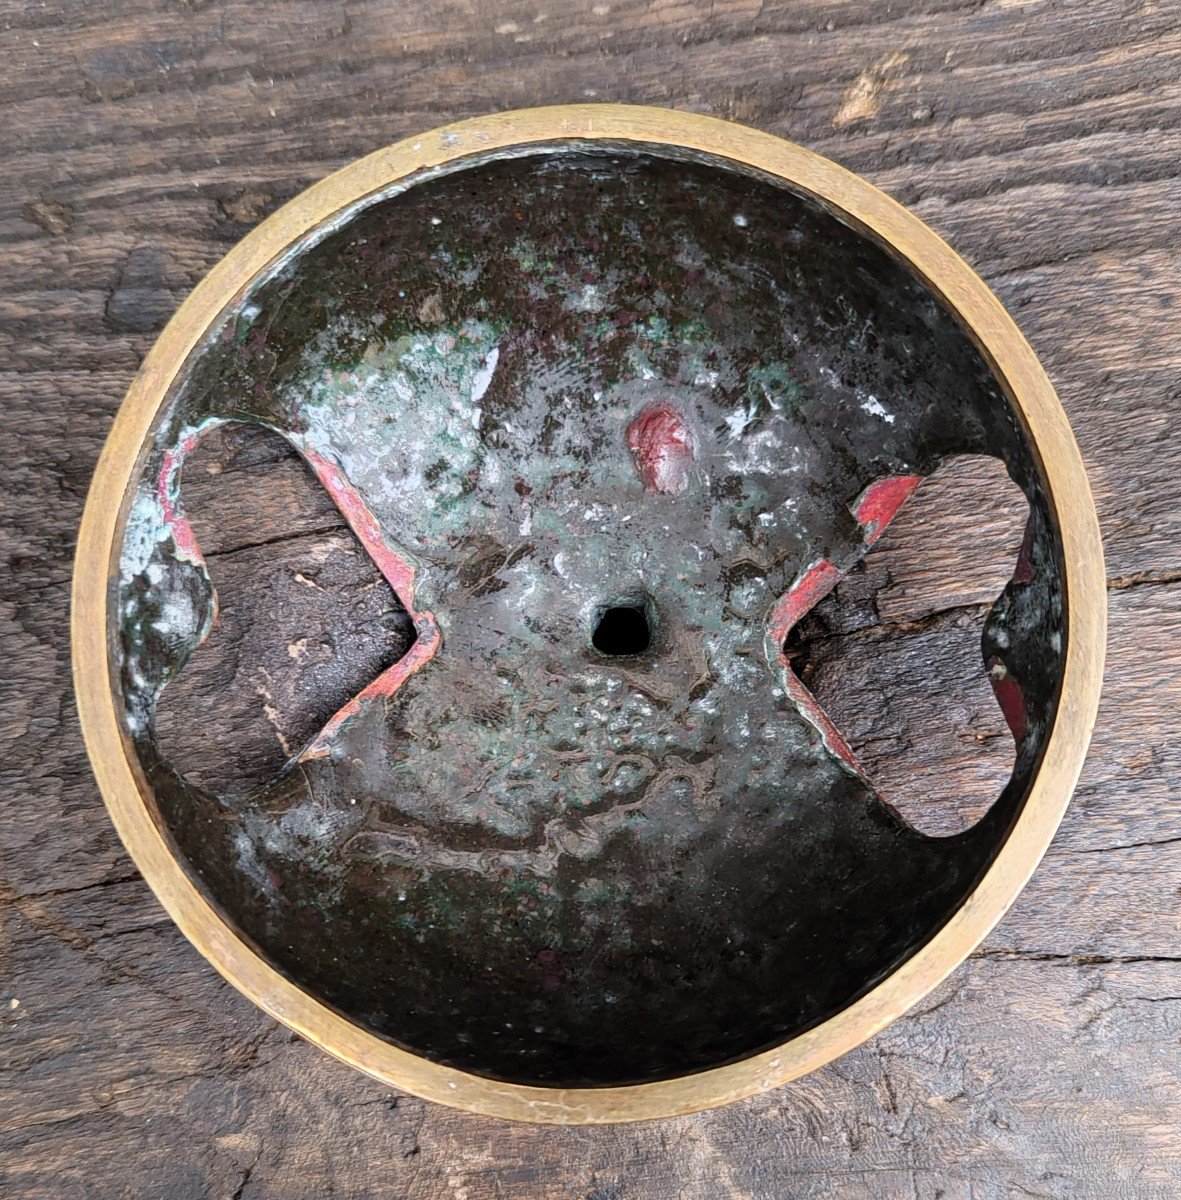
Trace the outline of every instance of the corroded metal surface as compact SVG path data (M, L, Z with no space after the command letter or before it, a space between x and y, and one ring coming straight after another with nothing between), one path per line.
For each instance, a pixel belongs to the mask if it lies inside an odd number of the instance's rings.
M289 975L370 1028L434 1059L516 1082L613 1083L665 1077L750 1054L822 1019L871 985L941 925L988 863L1021 803L1054 709L1062 616L1052 532L1027 443L980 357L939 305L881 250L772 183L688 162L574 153L483 164L373 205L255 287L193 363L161 426L129 519L119 586L126 718L178 846L224 910ZM342 709L262 794L214 797L185 782L158 756L152 735L155 700L213 625L215 589L183 512L183 457L205 431L227 421L256 421L280 432L303 455L413 619L412 648ZM1001 455L1032 505L1020 568L988 618L982 652L1019 746L1014 778L986 820L957 839L928 839L907 826L861 774L847 745L791 671L781 647L790 628L866 553L919 479L956 452ZM611 608L638 612L649 639L639 653L603 653L594 631Z

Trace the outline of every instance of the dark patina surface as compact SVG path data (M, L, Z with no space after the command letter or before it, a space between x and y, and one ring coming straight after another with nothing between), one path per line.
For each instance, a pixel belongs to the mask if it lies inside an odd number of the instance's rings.
M373 1030L440 1061L523 1083L616 1083L657 1078L718 1064L775 1043L839 1009L921 944L958 905L1003 838L1031 777L1055 702L1062 619L1052 527L1025 439L981 358L937 302L880 248L777 185L710 166L631 155L568 153L476 166L372 205L258 284L199 354L172 398L129 519L120 587L124 694L128 724L182 854L229 917L288 975ZM215 797L184 781L155 750L154 704L213 622L214 587L183 514L183 457L205 430L225 421L261 422L287 436L334 498L409 612L405 643L391 648L391 665L258 795ZM1000 455L1031 502L1027 547L985 627L982 655L1019 744L1014 778L987 818L956 839L918 835L878 796L779 654L786 631L867 549L915 480L961 452Z

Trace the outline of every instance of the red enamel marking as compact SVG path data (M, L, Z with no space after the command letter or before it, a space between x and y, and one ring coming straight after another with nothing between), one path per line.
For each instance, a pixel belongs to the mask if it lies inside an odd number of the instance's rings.
M832 591L843 575L837 567L826 559L822 559L805 570L787 592L776 604L769 622L769 634L781 651L789 631L822 599Z
M784 677L785 691L800 713L817 729L826 747L858 775L863 774L851 748L840 733L831 719L807 687L791 669L786 659L781 655L781 661L785 668Z
M310 449L302 449L301 452L316 476L325 487L350 527L409 613L413 616L415 569L392 548L386 540L377 521L356 490L337 466L326 457Z
M804 570L774 608L768 623L768 639L771 652L783 670L785 691L797 709L819 733L825 746L855 773L864 779L864 775L849 745L815 697L794 672L784 650L786 639L792 628L818 603L833 590L846 572L827 559L820 559ZM887 476L868 486L850 509L862 528L865 551L876 542L902 505L921 482L921 477L910 475Z
M637 472L647 491L668 494L676 493L684 489L694 458L694 447L692 434L682 414L670 403L659 403L646 408L629 423L626 434L627 445L633 456Z
M164 452L163 460L157 479L157 495L164 521L168 527L179 555L199 566L205 564L193 527L183 512L179 499L179 477L185 458L196 446L207 429L192 431L177 444Z
M343 725L360 711L365 703L377 697L388 698L398 691L410 676L434 657L441 644L441 635L430 612L414 615L416 640L407 653L383 672L371 683L338 710L299 756L299 762L305 762L327 756L333 739Z
M300 762L327 756L334 736L347 721L358 713L366 702L377 697L388 698L401 688L407 678L433 658L442 641L433 613L414 610L415 570L386 540L379 524L360 495L336 464L317 452L304 448L301 452L316 476L326 488L348 524L410 615L416 630L416 640L406 654L382 673L334 714L299 757Z
M313 450L297 447L344 517L349 526L410 615L418 636L408 652L344 705L329 720L299 757L299 762L328 755L332 736L372 698L392 696L412 674L432 658L441 644L441 636L432 613L414 611L415 570L385 539L381 527L354 487L335 464ZM177 445L166 450L157 480L157 493L164 520L169 529L179 554L198 565L205 563L194 531L182 508L179 494L180 472L185 459L207 431L224 422L214 422L185 436Z
M913 475L886 476L869 485L854 504L852 511L855 518L863 528L863 534L866 545L871 546L878 540L905 501L919 485L922 477Z
M1000 709L1016 742L1020 743L1025 738L1028 728L1028 715L1023 693L1018 682L999 659L993 659L989 666L989 678Z
M785 641L791 629L822 599L831 592L842 577L842 572L827 559L821 559L806 569L776 605L769 621L769 638L775 650L776 660L783 669L785 691L797 709L817 730L827 748L857 773L861 772L851 749L823 708L793 670L784 650Z

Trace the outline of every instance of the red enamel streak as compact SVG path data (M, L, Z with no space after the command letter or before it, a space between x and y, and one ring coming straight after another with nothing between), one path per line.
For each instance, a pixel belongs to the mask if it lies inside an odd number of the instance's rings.
M635 462L637 472L648 491L669 494L679 492L685 485L694 457L694 450L692 434L682 414L670 403L659 403L648 407L635 417L627 427L626 440Z
M825 558L807 568L777 604L769 621L769 636L775 648L778 662L783 667L785 690L797 709L818 731L828 749L847 764L855 773L861 773L852 751L830 718L813 695L792 669L783 649L788 634L798 621L834 588L843 575L835 565Z
M310 449L300 450L316 476L326 488L348 524L410 615L416 630L416 640L406 654L382 673L334 714L299 757L300 762L327 756L332 739L344 724L358 713L366 702L378 697L387 698L399 690L410 676L434 657L441 644L441 637L433 613L414 611L415 569L385 539L379 524L359 494L338 467L327 458Z
M852 510L855 518L862 527L865 544L870 547L878 540L905 501L919 485L922 477L913 475L898 475L885 477L869 485L856 502Z
M785 669L785 690L799 711L819 732L827 748L841 759L857 774L862 774L861 769L850 747L815 697L791 669L786 659L780 656Z
M360 711L364 703L378 697L387 698L397 692L411 675L433 658L441 643L441 636L435 623L433 614L428 612L417 615L415 622L418 637L408 652L378 676L375 680L339 709L328 721L317 736L299 756L299 761L304 762L324 757L329 753L331 741L343 725Z
M850 747L815 697L794 672L783 648L789 632L815 605L832 591L845 573L828 559L821 559L805 570L774 608L768 626L768 634L780 664L784 670L785 690L797 709L819 732L827 748L857 774L865 778ZM883 478L868 486L852 507L852 513L861 526L866 550L876 542L907 498L912 494L922 480L920 476L900 475Z
M822 599L831 592L841 577L841 571L825 558L805 570L784 596L777 602L769 623L770 635L780 651L790 630Z
M996 664L990 669L989 678L999 707L1016 742L1020 743L1025 737L1028 729L1028 715L1023 693L1017 680L1000 664Z
M202 433L194 431L175 446L165 451L160 471L157 477L157 494L163 517L180 555L198 565L203 565L204 561L193 527L179 505L173 501L173 494L178 492L180 471L186 457L199 442Z
M400 556L386 541L377 521L356 490L336 465L325 457L310 449L302 449L303 456L317 477L326 488L349 525L407 610L417 620L413 609L415 572L413 566Z

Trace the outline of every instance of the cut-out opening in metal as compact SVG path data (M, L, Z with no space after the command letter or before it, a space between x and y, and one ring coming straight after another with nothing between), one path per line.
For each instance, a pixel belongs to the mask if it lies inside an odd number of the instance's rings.
M400 601L298 454L281 434L252 423L230 423L207 431L187 455L180 473L178 501L204 559L214 595L194 592L192 606L214 605L209 633L161 693L155 715L155 737L163 758L190 784L224 795L248 795L272 781L310 744L332 715L373 679L404 657L417 638L413 624Z
M921 834L943 837L966 833L985 817L1011 779L1024 729L1025 701L1020 687L992 652L1020 638L1020 618L1014 621L1027 573L1020 553L1030 517L1029 503L998 458L985 455L954 455L926 478L862 561L790 631L783 649L791 668L846 741L859 770L888 805Z

